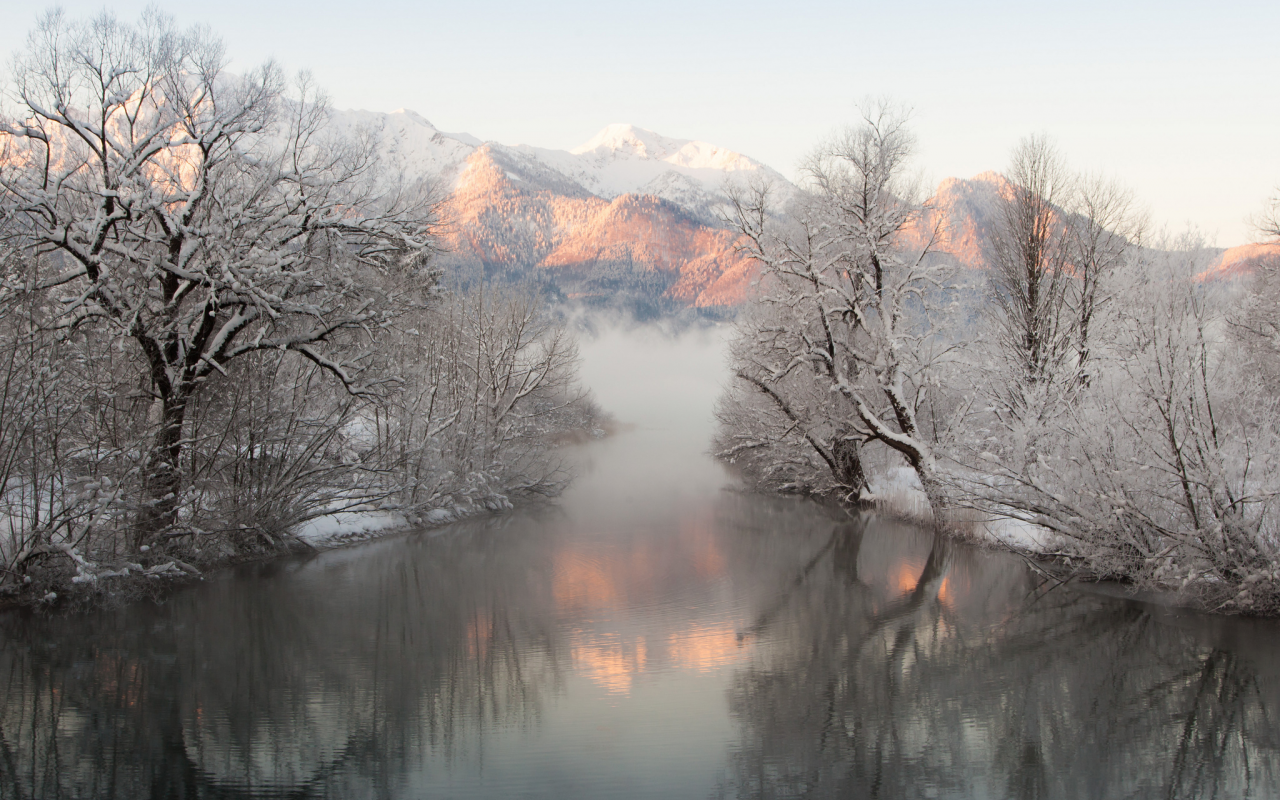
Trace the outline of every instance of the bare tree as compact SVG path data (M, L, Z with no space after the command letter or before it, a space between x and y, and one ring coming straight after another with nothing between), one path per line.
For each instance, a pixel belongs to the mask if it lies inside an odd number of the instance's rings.
M1266 207L1254 221L1254 226L1263 237L1280 240L1280 190L1268 202Z
M1072 190L1070 178L1058 154L1046 138L1039 136L1025 138L1015 150L1005 176L1008 182L1001 199L997 224L990 243L992 307L1000 344L1013 374L1006 401L1012 414L1022 416L1032 400L1030 396L1054 374L1070 356L1070 319L1067 313L1069 244L1067 224L1060 210Z
M822 494L834 491L853 502L864 496L869 486L860 450L868 435L855 421L856 415L843 396L833 395L822 374L811 370L793 370L789 375L774 377L758 368L761 363L790 360L788 338L771 334L797 322L786 305L762 303L741 312L738 322L739 334L729 349L742 390L726 392L720 399L716 415L722 424L716 443L719 458L738 464L762 489Z
M139 542L175 521L182 484L183 426L190 403L239 356L258 351L287 351L310 360L356 393L369 390L356 358L345 358L334 345L344 331L377 329L387 314L382 295L358 277L359 270L416 272L429 251L433 216L421 194L379 174L371 140L340 140L326 130L326 105L303 78L293 101L285 98L281 70L270 62L242 77L227 75L222 44L201 28L179 33L167 17L148 11L135 26L104 14L86 22L70 22L57 11L44 15L16 64L13 88L19 112L0 123L3 202L20 224L37 269L21 291L57 293L56 325L70 331L89 329L132 344L144 361L157 424L145 468L148 501L141 516Z
M1096 177L1079 179L1068 219L1068 302L1071 307L1075 356L1074 371L1079 384L1087 384L1090 378L1092 342L1099 316L1114 297L1114 280L1118 272L1133 261L1136 246L1141 243L1146 223L1145 217L1136 210L1132 194L1117 183Z
M1206 266L1201 242L1184 238L1124 275L1117 292L1121 298L1100 335L1096 377L1059 408L1051 425L1042 425L1033 454L1027 458L990 458L968 488L969 497L990 513L1035 523L1052 532L1047 541L1055 551L1094 575L1121 578L1143 585L1180 590L1215 607L1271 612L1280 600L1275 499L1280 493L1271 465L1280 442L1274 393L1227 321L1235 303L1222 286L1205 284L1195 278Z
M827 462L835 476L855 498L866 481L856 447L867 441L879 442L904 458L918 477L938 521L949 504L938 474L930 433L920 424L934 361L936 337L928 313L932 296L945 285L945 268L931 256L938 231L919 228L925 224L917 192L905 174L914 144L903 114L883 104L868 111L862 123L821 147L805 164L810 189L785 223L776 223L767 206L767 191L734 196L735 223L743 238L745 251L763 266L761 305L772 308L759 325L741 332L734 369L742 389L763 394ZM812 412L799 413L793 394L795 383L810 381L822 391L808 395L829 398L821 410L821 437ZM908 246L910 240L923 240L922 246Z
M1237 340L1271 393L1280 392L1280 253L1273 252L1259 259L1248 279L1243 301L1231 316L1230 322ZM1280 242L1280 193L1269 202L1269 206L1253 222L1259 235Z
M428 305L400 317L381 356L398 364L403 381L400 390L363 410L372 438L364 461L380 473L402 508L409 512L443 506L501 508L521 496L554 494L565 485L568 475L552 452L558 436L593 426L597 411L576 381L577 346L569 331L544 308L532 290L481 286L450 291Z

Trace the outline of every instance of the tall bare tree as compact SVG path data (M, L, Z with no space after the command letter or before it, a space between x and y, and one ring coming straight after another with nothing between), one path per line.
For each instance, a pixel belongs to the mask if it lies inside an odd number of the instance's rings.
M1118 272L1134 260L1137 246L1141 243L1146 225L1145 216L1137 210L1132 194L1117 183L1094 176L1078 180L1067 222L1069 226L1067 247L1068 301L1071 311L1071 337L1074 343L1074 372L1078 384L1087 384L1091 374L1092 339L1095 335L1099 317L1114 298L1114 282Z
M761 392L802 432L840 481L865 482L856 446L869 441L879 442L901 456L916 473L938 521L949 504L938 472L929 430L921 423L935 352L935 334L928 315L930 297L945 283L944 267L931 256L938 232L927 228L917 192L906 174L914 143L903 114L884 104L868 110L862 123L822 146L807 162L808 192L786 222L778 223L768 210L766 191L734 198L736 221L746 252L763 266L764 278L760 303L772 309L759 326L741 332L734 367L742 389ZM812 381L820 392L805 391L821 405L823 437L815 436L813 413L799 414L794 383ZM845 485L855 497L862 487Z
M183 426L189 404L240 355L265 350L287 351L310 360L357 393L369 388L356 359L344 358L334 344L346 331L377 329L387 315L386 295L358 277L360 270L403 273L412 281L430 249L433 213L423 194L380 173L371 139L339 139L326 128L326 105L303 78L289 100L281 70L270 62L240 77L227 74L222 43L201 28L182 32L165 16L149 10L135 26L107 14L74 23L57 11L44 15L16 64L11 91L18 107L0 123L2 201L19 224L36 271L18 290L57 294L55 324L69 330L89 329L131 344L142 355L158 421L146 467L147 497L138 542L175 521L182 481Z
M1009 387L1008 405L1015 414L1021 414L1031 401L1029 396L1070 358L1070 319L1067 313L1069 244L1068 227L1061 210L1072 190L1070 178L1058 154L1044 136L1034 136L1023 140L1013 153L990 247L992 308L1001 345L1016 377Z

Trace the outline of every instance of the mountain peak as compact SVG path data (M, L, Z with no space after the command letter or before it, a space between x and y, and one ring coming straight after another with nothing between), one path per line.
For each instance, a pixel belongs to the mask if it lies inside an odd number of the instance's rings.
M759 169L761 165L734 151L701 141L671 138L630 124L610 124L600 131L589 141L570 151L575 156L594 156L598 162L629 160L661 161L679 167L696 170L707 169L722 172Z
M397 115L405 117L409 120L426 126L430 128L435 129L434 125L420 114L412 109L404 108L400 108L391 112L391 115Z
M677 151L688 142L664 137L652 131L623 123L614 123L606 126L587 142L570 151L573 155L617 153L636 156L642 158L663 159L672 152Z

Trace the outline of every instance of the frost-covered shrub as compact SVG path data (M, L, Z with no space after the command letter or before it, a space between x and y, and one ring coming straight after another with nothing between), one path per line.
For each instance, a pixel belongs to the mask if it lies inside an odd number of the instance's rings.
M1237 297L1224 286L1198 280L1195 247L1129 267L1116 289L1103 333L1093 344L1095 356L1089 384L1045 393L1037 412L1011 423L992 412L975 415L966 446L958 450L957 482L983 510L1035 522L1057 533L1058 555L1098 576L1129 580L1143 586L1183 590L1212 607L1263 612L1280 611L1280 523L1274 501L1280 488L1280 412L1263 365L1243 348L1230 320L1241 308Z
M577 346L569 332L544 308L533 290L479 286L448 292L401 318L382 354L394 366L401 385L383 401L358 412L372 442L362 457L376 472L397 506L410 510L444 506L503 508L518 496L555 494L569 479L552 449L569 432L596 428L600 412L576 383Z

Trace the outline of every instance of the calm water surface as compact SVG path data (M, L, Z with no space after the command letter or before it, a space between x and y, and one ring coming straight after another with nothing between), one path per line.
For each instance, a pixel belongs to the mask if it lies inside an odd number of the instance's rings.
M905 525L849 517L798 501L743 495L704 451L721 367L715 342L670 342L609 336L587 349L586 375L605 403L638 428L573 452L583 476L557 505L221 574L156 606L140 605L90 616L0 619L0 797L704 798L708 797L1217 798L1280 796L1280 629L1271 623L1216 619L1044 584L1016 558L949 544Z

